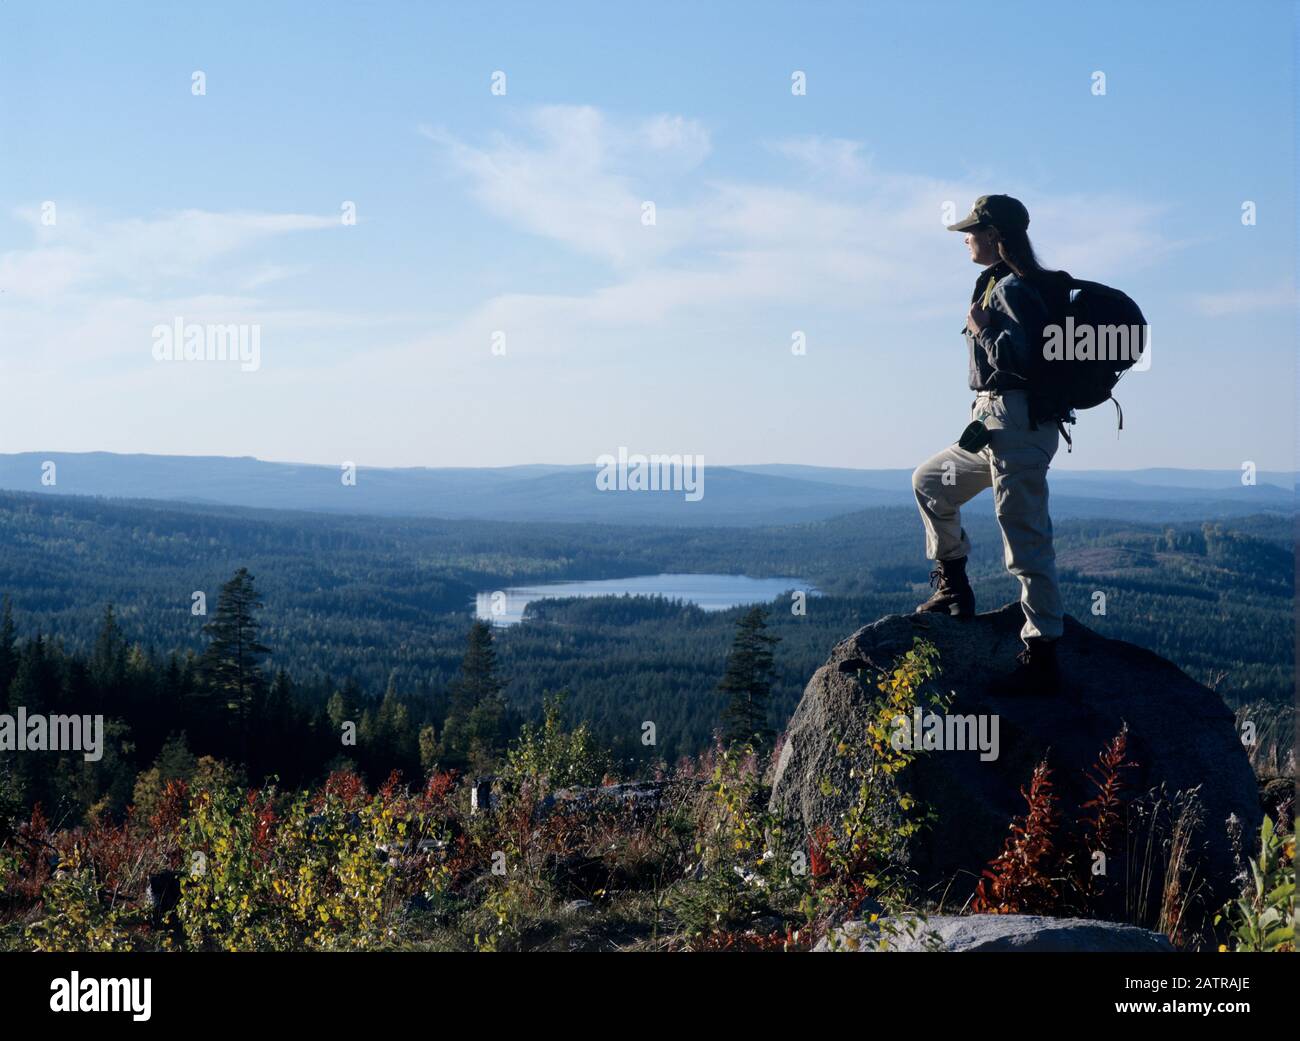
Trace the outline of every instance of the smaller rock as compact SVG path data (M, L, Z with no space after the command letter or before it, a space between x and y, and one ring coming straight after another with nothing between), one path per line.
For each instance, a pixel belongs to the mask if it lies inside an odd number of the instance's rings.
M178 905L181 895L181 877L178 871L169 870L149 874L146 898L152 909L154 920L160 920Z
M924 920L915 915L881 919L878 923L862 920L849 922L821 940L814 949L819 952L836 951L879 952L882 935L888 937L887 952L947 951L1096 952L1161 953L1175 950L1167 938L1159 933L1126 924L1085 919L1022 915L982 915L960 916L939 915Z

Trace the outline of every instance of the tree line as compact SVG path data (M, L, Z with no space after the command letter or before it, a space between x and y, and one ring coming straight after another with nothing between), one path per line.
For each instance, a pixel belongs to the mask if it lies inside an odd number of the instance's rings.
M508 703L491 625L479 620L470 625L456 678L438 695L410 696L391 680L382 696L368 695L353 677L325 692L319 685L300 686L285 669L270 669L259 616L263 603L252 574L243 566L221 588L213 615L204 627L204 650L157 657L128 642L112 605L106 606L92 651L86 655L71 654L41 634L19 641L9 596L0 615L0 691L11 716L102 715L106 720L102 758L90 763L78 752L0 752L0 831L39 803L48 818L67 825L154 804L168 781L215 774L234 783L258 785L272 778L296 787L314 783L338 768L351 768L376 781L397 770L410 779L449 769L478 776L499 768L510 743L526 725L526 715ZM766 632L766 611L756 607L742 616L718 689L728 699L716 730L722 742L769 746L773 732L769 714L777 637Z

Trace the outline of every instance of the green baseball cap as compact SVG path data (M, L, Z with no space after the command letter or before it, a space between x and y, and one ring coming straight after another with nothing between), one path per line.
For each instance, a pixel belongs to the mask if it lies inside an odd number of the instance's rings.
M948 230L962 232L984 226L992 226L1001 230L1024 230L1029 224L1029 215L1027 209L1019 200L1007 195L985 195L977 199L970 214L961 221L948 226Z

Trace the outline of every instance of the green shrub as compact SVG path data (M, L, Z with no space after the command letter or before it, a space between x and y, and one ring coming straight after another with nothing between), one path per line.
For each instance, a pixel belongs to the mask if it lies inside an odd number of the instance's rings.
M1259 856L1248 863L1251 877L1243 894L1226 905L1215 920L1215 924L1226 923L1230 930L1232 945L1222 944L1220 951L1257 952L1295 952L1295 894L1294 835L1283 837L1276 832L1272 819L1266 815L1261 826Z

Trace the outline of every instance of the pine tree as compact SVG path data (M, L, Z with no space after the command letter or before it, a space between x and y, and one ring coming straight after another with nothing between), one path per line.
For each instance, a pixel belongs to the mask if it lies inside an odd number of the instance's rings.
M459 676L453 685L450 708L444 725L442 748L449 765L486 771L504 746L505 705L500 693L505 687L496 674L496 661L491 625L476 620L471 627Z
M8 691L9 711L16 714L19 708L25 708L29 715L44 714L57 710L59 691L61 685L59 671L44 638L39 634L27 640L19 653L17 667ZM13 784L23 793L29 804L40 802L49 810L59 810L58 779L43 755L5 755L5 759L13 761Z
M243 567L221 589L213 618L203 627L210 640L201 661L202 671L211 691L224 701L225 707L234 712L242 724L246 724L257 706L266 685L261 668L261 659L271 652L259 642L260 624L254 615L263 603L255 589L253 576Z
M272 734L286 737L292 732L295 716L295 700L294 685L291 678L285 670L279 668L274 675L266 701L264 717Z
M375 726L378 739L378 750L383 756L389 769L396 767L408 772L418 760L418 752L414 734L411 730L409 709L396 687L396 677L394 672L390 677L388 687L376 714Z
M775 672L773 648L781 639L766 632L766 610L756 606L740 619L724 675L717 689L730 697L722 715L722 737L725 744L753 743L757 750L770 746L773 733L768 721L768 705Z
M462 661L460 676L453 692L453 706L468 710L479 704L486 699L500 693L503 687L496 674L496 658L491 626L483 621L475 621L469 630L466 652Z
M0 619L0 705L6 704L8 688L17 670L18 662L18 655L16 647L16 631L12 615L12 603L10 597L6 594L3 600L3 613Z
M45 713L57 704L56 700L60 683L57 669L50 656L47 641L38 633L35 638L27 640L19 653L14 677L10 685L8 701L12 712L24 706L29 714Z
M100 689L115 694L123 684L127 662L127 643L117 622L113 606L110 602L106 607L90 662L91 676Z

